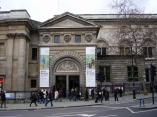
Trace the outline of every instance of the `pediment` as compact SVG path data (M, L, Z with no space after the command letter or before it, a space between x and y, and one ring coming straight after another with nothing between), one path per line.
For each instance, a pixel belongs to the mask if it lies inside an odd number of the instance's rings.
M98 27L97 25L92 22L89 21L83 18L78 16L79 15L75 15L67 12L63 14L62 14L51 19L46 21L47 22L43 22L40 26L42 29L42 27L45 28L43 27L47 28L45 27L50 28L75 28L79 27L77 28L84 27Z

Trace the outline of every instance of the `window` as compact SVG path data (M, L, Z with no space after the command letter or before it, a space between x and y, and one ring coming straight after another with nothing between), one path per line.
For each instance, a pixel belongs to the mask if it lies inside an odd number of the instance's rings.
M152 47L143 47L143 53L146 58L150 58L153 57L153 51L152 53L153 49Z
M31 88L36 88L37 86L37 81L35 80L31 80Z
M99 76L105 78L104 79L104 81L109 82L110 82L110 78L111 80L110 75L110 66L99 66L99 73L98 78ZM103 80L101 79L97 78L100 80ZM100 75L101 75L102 76L100 76Z
M60 35L55 35L54 38L54 43L60 43Z
M32 48L32 60L37 60L37 48Z
M128 81L138 81L138 68L135 66L129 66L127 67L128 75Z
M106 82L110 82L111 81L110 74L110 66L106 66L105 72L106 76Z
M5 48L5 44L4 43L0 43L0 57L4 57L6 54Z
M102 47L103 48L97 48L97 57L100 57L106 55L106 48Z
M81 43L81 35L75 35L75 42L77 43Z
M131 47L122 47L118 48L120 49L120 55L130 55L131 53Z

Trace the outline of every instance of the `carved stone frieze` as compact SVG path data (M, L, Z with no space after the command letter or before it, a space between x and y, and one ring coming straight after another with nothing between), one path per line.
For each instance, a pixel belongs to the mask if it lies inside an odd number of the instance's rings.
M49 43L50 37L51 39L50 35L44 35L42 38L43 42L47 43L48 41Z
M57 66L56 71L57 72L79 72L79 68L78 68L77 64L72 61L68 60L66 60L62 62Z
M94 37L90 34L88 34L85 36L85 40L88 42L91 42L93 38Z
M64 37L64 41L68 43L69 42L71 41L71 36L69 35L65 35Z

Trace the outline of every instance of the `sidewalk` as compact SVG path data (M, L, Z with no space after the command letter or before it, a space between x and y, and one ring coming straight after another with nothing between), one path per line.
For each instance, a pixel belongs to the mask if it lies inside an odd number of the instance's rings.
M31 108L30 106L29 108L29 103L12 104L7 104L7 108L0 108L0 111L7 110L22 110L37 109L43 109L58 108L76 107L85 106L99 105L103 105L118 104L130 102L139 101L137 100L139 97L140 99L141 95L136 95L137 98L136 101L134 98L133 100L132 95L128 95L130 96L124 96L118 99L120 100L117 102L115 102L113 97L110 98L110 101L103 101L103 103L95 103L95 101L94 100L86 101L70 101L66 99L65 98L62 102L54 101L53 103L53 107L51 107L49 103L46 108L44 104L38 104L37 108L33 103ZM149 104L144 104L146 105L142 108L146 108L150 107L148 108L154 107L152 108L157 108L157 104L151 105L152 104L147 105ZM151 97L151 94L147 94L149 95L144 96L144 98ZM156 94L155 96L157 96Z

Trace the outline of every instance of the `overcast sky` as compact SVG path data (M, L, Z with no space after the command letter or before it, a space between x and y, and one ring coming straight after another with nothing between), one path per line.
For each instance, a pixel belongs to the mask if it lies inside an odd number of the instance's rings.
M111 6L111 1L113 0L0 0L1 11L5 11L17 9L26 9L29 13L32 19L39 21L43 21L47 20L51 18L55 15L63 13L67 11L76 14L106 14L113 13L113 11L110 6ZM143 8L144 8L146 14L147 13L157 13L157 0L132 0Z

